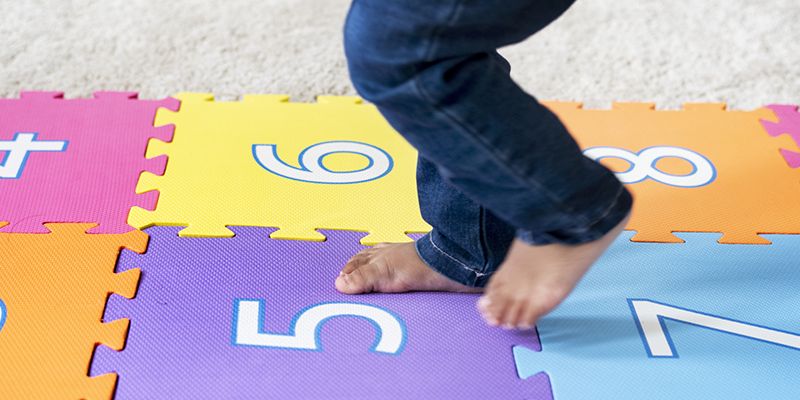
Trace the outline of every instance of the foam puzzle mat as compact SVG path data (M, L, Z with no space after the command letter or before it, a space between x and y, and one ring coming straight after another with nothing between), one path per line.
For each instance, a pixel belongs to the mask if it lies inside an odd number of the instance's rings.
M724 104L688 104L679 110L658 110L650 103L619 103L607 110L584 109L579 103L545 103L562 119L588 156L610 167L637 199L628 229L583 279L571 296L530 331L508 331L485 326L475 309L477 295L445 293L341 295L332 284L345 260L366 246L385 241L407 241L430 228L419 214L415 183L416 153L382 118L374 107L351 97L319 96L317 103L296 103L281 95L247 95L238 101L216 102L210 94L186 93L162 100L141 100L131 92L100 92L90 99L66 99L58 92L25 92L17 99L0 99L0 369L0 399L527 399L800 399L800 300L795 293L800 281L800 118L796 105L769 105L752 111L729 111Z

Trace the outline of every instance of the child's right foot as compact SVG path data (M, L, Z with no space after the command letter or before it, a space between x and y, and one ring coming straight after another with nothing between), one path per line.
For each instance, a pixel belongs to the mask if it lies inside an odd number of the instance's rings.
M488 324L512 328L528 329L533 327L538 319L549 312L564 300L593 263L600 257L624 228L628 221L627 217L603 237L595 241L579 245L569 245L555 244L539 246L529 245L519 240L515 240L505 260L489 281L484 295L478 300L478 307Z
M335 283L337 290L346 294L358 294L375 292L388 293L395 293L415 291L439 291L473 293L483 292L481 288L470 287L451 280L443 275L432 269L422 261L416 251L414 243L407 243L379 244L363 250L349 260L341 272Z

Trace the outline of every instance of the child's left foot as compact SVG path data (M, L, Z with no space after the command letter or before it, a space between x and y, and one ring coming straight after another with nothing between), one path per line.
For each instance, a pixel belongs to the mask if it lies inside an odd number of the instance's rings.
M478 302L478 307L488 324L508 328L531 329L537 320L549 312L565 299L594 262L600 257L622 231L628 221L627 217L603 237L595 241L574 246L557 244L533 246L516 239L503 262L490 280L486 288L486 293Z
M362 251L351 258L337 277L335 284L338 291L347 294L358 294L374 292L393 293L416 291L440 291L478 293L483 289L463 285L448 278L432 269L425 264L417 253L413 242L396 244L380 244Z

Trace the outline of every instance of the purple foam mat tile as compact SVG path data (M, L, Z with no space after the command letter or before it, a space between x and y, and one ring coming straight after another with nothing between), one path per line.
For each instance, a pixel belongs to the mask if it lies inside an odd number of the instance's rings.
M122 253L118 269L142 268L139 292L134 300L111 298L104 319L131 318L131 325L126 347L121 353L98 347L91 370L92 376L115 370L120 376L115 400L150 398L193 399L219 398L300 399L393 399L397 398L466 399L552 399L547 375L539 375L523 380L518 377L511 348L518 344L536 350L541 348L534 331L512 332L486 326L474 308L477 295L444 293L375 294L351 296L338 293L332 284L345 261L363 247L359 243L362 233L326 230L327 242L305 242L267 239L272 229L233 226L235 238L178 238L179 227L157 227L146 230L152 239L145 255ZM338 314L367 309L371 319ZM243 327L242 320L261 325L257 329L236 331L233 326ZM322 323L304 326L315 314ZM260 305L260 315L251 313L253 305ZM253 346L253 335L265 341ZM295 338L287 338L296 322ZM297 339L309 333L310 342Z

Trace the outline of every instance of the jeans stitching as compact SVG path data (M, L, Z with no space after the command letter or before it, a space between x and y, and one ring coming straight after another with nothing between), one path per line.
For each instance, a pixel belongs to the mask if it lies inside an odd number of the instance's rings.
M593 225L604 219L610 215L613 209L614 209L621 199L625 189L624 186L620 185L614 199L612 203L591 225Z
M415 67L415 73L412 79L413 84L412 87L417 91L418 95L428 102L432 107L434 111L448 119L460 128L471 139L484 147L492 160L501 168L505 170L522 183L531 185L542 192L547 196L560 212L572 215L575 211L570 207L566 207L561 200L536 180L527 178L518 174L516 170L506 165L506 163L502 162L504 158L493 149L488 142L484 141L477 133L472 131L467 125L456 116L449 113L444 109L440 108L428 93L422 87L419 77L421 69L417 64ZM432 38L424 54L424 59L429 60L437 46L443 27L440 27L433 32ZM463 1L456 1L446 20L445 26L450 26L459 15L463 7ZM583 225L587 223L586 217L582 215L574 215Z
M492 258L491 246L489 246L488 236L487 238L486 234L487 231L486 226L486 215L487 211L485 207L479 206L480 213L479 220L479 241L481 245L481 249L484 263L482 271L486 271L488 267L489 263Z
M625 189L622 185L618 190L613 201L610 206L605 209L603 213L590 224L587 228L580 230L576 232L585 232L591 229L595 225L601 221L609 216L621 199ZM534 238L533 233L529 230L525 230L521 229L517 231L517 236L527 243L532 244L536 244L537 242Z
M489 143L482 139L479 134L473 131L458 117L449 113L443 108L439 107L427 91L423 89L419 76L421 71L420 67L416 66L414 75L412 79L413 87L421 98L429 103L434 111L454 123L469 138L484 148L486 152L499 168L506 170L512 176L522 183L530 185L539 190L550 199L551 203L555 205L558 210L563 213L572 215L582 221L581 224L587 224L586 216L581 215L574 215L574 209L567 207L556 196L535 179L530 179L520 175L515 169L511 168L503 162L504 157L496 152ZM426 52L426 56L430 54L434 48L441 30L437 30ZM457 13L452 14L450 20L455 17Z
M529 184L542 191L556 207L560 212L568 214L574 214L574 210L564 205L558 198L535 179L528 179L518 174L517 171L502 162L503 157L495 152L494 149L475 132L472 132L466 124L458 118L439 107L429 94L422 87L419 77L421 70L420 66L415 64L415 73L412 79L413 84L412 87L417 91L418 95L428 102L432 107L434 111L448 119L460 128L471 139L484 147L492 160L502 168L507 171L520 182ZM438 40L444 27L440 27L433 32L432 38L424 54L424 60L430 59L438 44ZM446 20L445 26L450 26L459 15L463 5L463 1L455 1L451 10ZM574 216L582 221L582 225L586 223L586 217L582 215Z
M459 15L463 5L463 1L457 0L454 1L452 9L450 10L443 26L439 26L434 30L432 35L431 40L428 44L428 47L424 53L423 60L429 60L434 51L437 47L438 43L438 38L445 26L449 26L452 22Z
M518 180L523 183L527 183L542 191L556 206L562 213L573 214L575 211L568 207L564 208L564 204L553 194L549 191L540 183L534 179L528 179L517 174L516 170L506 166L502 161L503 157L495 152L489 144L480 138L476 132L472 132L460 119L437 106L430 95L422 87L419 77L421 70L418 64L414 66L415 73L412 79L413 84L412 86L422 98L428 102L437 113L444 116L453 122L474 141L483 146L491 157L499 166L507 171ZM424 59L429 60L437 47L439 37L444 28L440 27L433 32L432 37L424 54ZM463 0L454 2L453 7L446 19L445 26L450 26L459 15L463 7ZM586 223L585 216L579 215L577 217Z
M508 172L521 183L531 185L534 189L538 190L548 197L560 212L576 217L581 221L581 225L587 223L586 217L582 215L574 215L574 210L569 207L565 207L563 203L550 191L535 179L525 177L517 173L517 171L503 162L503 156L495 151L490 144L481 138L480 135L473 131L462 121L456 116L439 107L429 94L423 89L418 76L414 76L414 81L415 87L420 95L431 105L434 111L448 119L461 129L462 132L467 134L466 136L484 148L486 152L498 167Z
M471 268L462 262L452 256L437 246L433 240L432 235L428 235L429 241L435 250L436 250L440 253L458 264L463 268L473 273L478 277L486 275L485 273L479 272L475 269Z

